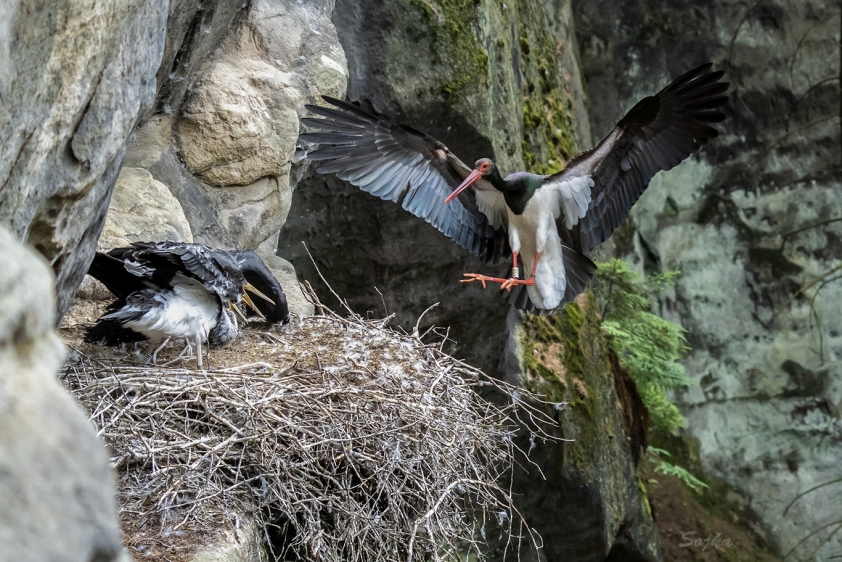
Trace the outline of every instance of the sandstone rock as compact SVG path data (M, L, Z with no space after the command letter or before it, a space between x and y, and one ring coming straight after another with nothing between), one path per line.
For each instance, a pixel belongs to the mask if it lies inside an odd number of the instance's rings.
M34 6L14 0L0 7L0 54L0 107L0 190L0 224L7 225L18 239L26 240L47 258L56 273L59 316L67 309L95 249L97 235L102 227L110 192L119 171L127 139L138 118L151 106L155 91L154 76L162 57L167 10L164 2L121 1L43 2Z
M786 553L812 532L839 518L839 485L806 495L784 515L785 507L801 492L839 477L842 435L837 412L842 394L839 360L842 355L842 317L836 312L842 299L842 285L837 281L806 291L813 303L795 293L839 265L841 217L839 151L839 4L823 0L773 2L747 6L737 1L703 5L687 1L643 3L601 0L577 3L577 26L592 108L592 129L601 135L641 96L653 93L683 71L703 61L713 60L732 83L727 120L718 126L722 134L692 160L655 179L633 209L626 240L617 251L646 270L682 270L675 292L662 301L663 314L687 328L692 351L686 362L687 372L699 382L681 397L687 436L699 440L702 465L746 497L753 525L779 553ZM814 555L819 539L808 540L791 556L801 559L826 559L842 549L838 533Z
M298 131L298 118L303 104L316 102L322 94L342 96L347 78L345 58L330 17L333 3L320 1L301 3L284 0L262 0L248 4L221 2L213 8L179 2L180 9L171 9L166 51L162 65L175 70L158 74L164 83L159 92L159 113L139 127L126 157L127 165L146 169L180 201L196 241L218 247L254 248L284 225L291 201L290 168Z
M189 225L179 202L163 184L155 180L150 172L141 168L123 167L116 182L105 224L98 245L98 251L107 251L113 248L125 246L132 242L168 240L188 242L193 241Z
M247 15L225 40L219 51L187 96L178 124L179 149L189 170L211 185L247 185L267 176L288 177L290 160L293 154L298 132L298 110L307 102L315 102L320 94L342 95L347 77L346 63L331 23L328 2L303 4L282 0L259 0L251 4Z
M137 130L135 140L130 144L126 159L126 165L149 171L154 179L167 187L180 204L195 242L223 248L255 248L283 225L289 211L292 194L289 185L289 176L270 176L261 178L249 185L220 188L207 185L188 172L178 158L178 151L172 144L171 121L165 116L155 116Z
M187 92L206 65L208 58L235 25L247 4L241 0L216 0L212 2L197 2L193 0L169 0L169 14L166 24L166 35L162 60L156 76L158 88L154 113L167 116L179 116Z
M512 335L508 348L509 379L545 396L558 407L547 411L559 424L557 435L569 441L560 446L521 435L518 444L523 450L533 450L529 458L541 468L526 463L515 479L514 492L522 512L530 514L529 521L541 535L544 544L540 557L524 548L520 555L531 561L545 560L571 562L616 561L654 562L660 560L658 537L647 498L640 493L636 465L641 443L637 427L628 427L627 420L641 420L648 415L635 390L630 393L624 389L628 374L611 361L593 294L589 290L555 317L528 317L521 323L517 312L511 313Z
M293 75L262 61L237 58L231 62L216 62L202 78L188 99L178 126L180 146L184 160L190 170L213 186L246 185L266 176L289 175L289 160L293 153L298 133L296 106L304 104L292 81ZM274 98L264 94L263 89L276 94Z
M80 408L54 378L64 356L63 347L54 329L55 303L53 277L43 259L19 244L8 231L0 227L0 259L4 265L0 272L0 561L110 561L119 559L122 552L120 532L116 512L113 476L104 447Z

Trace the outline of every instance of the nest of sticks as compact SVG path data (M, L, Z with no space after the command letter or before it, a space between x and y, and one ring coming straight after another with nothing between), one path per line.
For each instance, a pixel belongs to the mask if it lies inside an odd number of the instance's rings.
M440 560L471 555L481 560L490 553L485 538L493 533L497 549L519 552L518 541L535 539L516 512L507 489L516 452L512 436L526 425L536 436L549 438L540 428L552 422L530 406L525 392L494 379L441 351L441 344L425 344L417 332L409 336L354 314L344 318L320 307L323 313L282 329L245 330L232 347L211 354L212 368L206 371L148 365L130 348L114 350L86 344L65 333L72 351L60 378L87 411L111 450L127 544L136 559L187 560L198 545L246 516L260 525L275 557L317 559L329 562Z

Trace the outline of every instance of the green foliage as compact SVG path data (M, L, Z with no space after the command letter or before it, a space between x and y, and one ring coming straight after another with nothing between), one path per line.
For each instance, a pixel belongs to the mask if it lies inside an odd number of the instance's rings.
M632 270L626 262L616 259L598 264L596 289L603 305L603 330L610 336L609 343L637 385L643 401L649 410L652 427L669 433L681 426L683 420L678 410L665 394L666 390L687 387L691 382L680 362L688 350L683 328L651 313L654 298L675 282L679 272L673 271L644 277Z
M673 464L661 458L663 456L669 457L671 456L667 451L649 446L647 451L656 463L655 472L677 477L686 485L696 492L700 492L702 488L708 488L708 485L694 476L688 471L682 467Z

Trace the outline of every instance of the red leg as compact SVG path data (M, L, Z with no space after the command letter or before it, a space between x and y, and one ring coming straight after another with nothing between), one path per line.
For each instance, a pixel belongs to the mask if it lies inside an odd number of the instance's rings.
M535 259L533 264L532 273L531 277L527 280L522 280L518 279L513 275L512 279L507 280L501 285L501 289L511 290L512 287L519 285L534 286L534 279L540 254L540 252L536 252Z
M483 288L486 288L486 282L495 282L504 283L510 280L501 278L491 277L485 275L474 273L463 273L465 279L460 280L460 282L468 282L481 281Z
M513 251L513 259L512 276L508 279L499 278L473 273L465 273L461 282L472 282L477 281L481 282L484 288L486 288L486 282L496 282L501 283L501 289L511 290L512 287L519 285L533 286L540 252L536 252L535 258L532 270L532 274L530 278L526 280L519 280L518 259L518 253Z

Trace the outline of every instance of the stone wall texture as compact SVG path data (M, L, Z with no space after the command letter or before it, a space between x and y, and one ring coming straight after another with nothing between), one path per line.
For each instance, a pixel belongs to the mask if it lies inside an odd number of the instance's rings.
M7 229L0 227L0 336L0 560L26 562L54 561L59 562L91 561L108 562L124 559L116 508L113 475L104 446L84 413L56 380L56 373L64 359L65 351L54 326L55 314L54 279L42 257L19 243Z
M17 238L33 245L50 263L56 275L59 316L66 311L91 260L126 147L126 140L140 117L152 106L156 88L155 74L161 62L166 26L166 1L112 0L103 2L58 0L35 3L9 0L0 7L4 28L0 27L0 131L0 220Z
M842 160L840 134L840 14L838 2L773 0L748 3L733 1L715 2L597 0L573 2L594 134L602 136L639 97L652 94L682 72L699 63L712 60L732 84L726 122L719 127L723 134L687 163L655 178L615 240L617 254L634 261L645 271L682 270L675 292L663 300L661 314L686 327L692 351L685 365L698 384L680 398L686 434L699 441L701 462L711 474L721 477L737 490L767 542L784 555L812 532L842 517L842 485L836 484L804 497L783 513L798 494L839 477L842 436L838 410L842 401L842 316L838 313L842 295L842 280L836 275L842 262ZM823 546L819 545L829 530L802 544L793 554L802 560L823 560L842 551L839 535Z
M300 117L305 103L319 102L321 95L343 96L348 78L345 57L330 19L332 3L328 1L256 0L249 2L202 3L174 1L170 7L165 53L158 75L159 85L155 111L136 131L126 157L126 165L148 171L155 180L166 186L183 208L194 241L218 247L254 249L281 229L289 211L292 189L290 178Z

